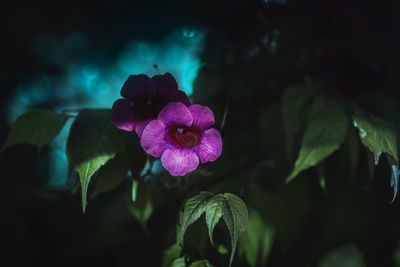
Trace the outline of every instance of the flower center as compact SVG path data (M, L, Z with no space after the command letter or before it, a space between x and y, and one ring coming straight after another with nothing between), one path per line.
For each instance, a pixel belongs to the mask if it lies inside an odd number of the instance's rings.
M192 148L198 145L200 141L201 137L201 134L197 128L191 127L182 126L178 126L170 130L169 133L174 142L176 146L184 148Z

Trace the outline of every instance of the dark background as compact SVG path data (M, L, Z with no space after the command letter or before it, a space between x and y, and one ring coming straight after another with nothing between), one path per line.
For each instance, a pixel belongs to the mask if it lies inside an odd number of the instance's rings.
M273 152L263 152L258 143L260 113L263 108L278 103L286 86L302 83L305 76L320 81L349 101L353 101L400 126L399 100L400 24L398 8L393 1L347 1L343 0L270 2L232 0L228 1L80 1L76 2L42 1L4 1L1 10L1 47L0 98L1 104L0 143L4 143L9 130L6 108L18 85L44 73L50 77L63 75L62 69L51 60L38 58L33 51L34 40L40 34L50 32L61 39L71 32L78 31L86 33L90 47L65 56L64 61L97 57L106 61L118 53L125 42L135 39L161 40L170 30L186 24L204 28L208 31L201 59L206 64L200 71L194 87L194 99L214 108L217 119L221 119L227 98L230 102L231 115L227 119L226 134L232 142L225 145L225 163L229 159L239 162L244 158L260 161L267 157L275 160L285 174L291 169L287 163L279 165L280 153L284 148L267 145ZM87 215L83 215L80 208L80 196L67 191L45 190L46 179L39 171L37 150L30 146L21 145L6 151L0 157L0 235L1 253L0 264L4 266L77 265L140 266L158 266L163 250L169 246L163 238L174 235L173 230L180 199L155 212L149 223L149 235L145 234L139 225L125 208L126 189L122 186L114 193L106 194L93 201ZM375 178L365 191L360 189L368 183L365 152L359 158L357 182L348 184L346 168L342 168L340 154L333 155L329 169L331 192L326 196L319 187L317 181L301 177L299 184L281 194L292 194L289 198L295 202L308 197L303 225L287 250L281 251L281 244L274 244L267 266L315 266L320 256L333 248L347 243L356 244L362 249L367 266L393 266L392 255L400 236L399 199L391 204L392 191L389 185L390 170L383 163L377 166ZM276 117L264 138L268 140L279 135L279 118ZM261 42L267 33L272 36L279 30L279 47ZM263 179L262 186L275 192L279 187L268 179ZM297 187L302 187L307 179L307 193L298 193ZM38 106L51 108L54 103L49 101ZM241 261L237 258L235 264L241 266ZM253 182L241 180L242 185Z

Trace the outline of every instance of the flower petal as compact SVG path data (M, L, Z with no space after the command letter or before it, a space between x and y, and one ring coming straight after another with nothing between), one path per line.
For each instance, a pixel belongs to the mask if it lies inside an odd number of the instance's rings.
M205 130L215 123L215 121L213 113L210 108L196 104L189 106L189 110L191 111L193 118L193 126L194 126L201 130Z
M162 155L161 160L164 167L171 175L176 176L182 176L196 169L199 163L199 159L195 153L191 150L183 149L167 149Z
M192 115L188 108L183 104L179 102L170 102L162 109L158 115L158 119L162 121L166 125L168 126L173 125L183 125L188 126L188 127L192 125L193 119Z
M139 74L141 75L130 75L122 87L121 92L121 96L122 96L132 101L137 102L146 101L146 98L151 97L154 95L155 91L155 86L153 82L148 76L144 74Z
M170 95L168 99L168 102L180 102L186 105L186 106L190 106L190 104L191 104L189 99L185 92L180 90L174 90Z
M141 138L141 145L145 152L157 158L160 157L167 148L168 144L166 140L166 127L162 121L156 119L149 122L144 129Z
M212 128L203 132L203 135L201 140L199 144L196 148L196 153L202 163L210 162L211 161L215 161L220 155L222 151L222 139L220 134L218 130Z
M155 119L144 119L146 120L138 121L136 125L135 130L139 137L141 137L144 130L147 125L148 124L153 120Z
M154 75L151 79L155 86L156 91L155 94L158 97L168 97L172 92L177 90L178 86L176 81L174 77L169 73L165 73L164 75Z
M139 118L135 113L133 107L132 107L130 102L126 99L119 99L114 102L112 109L111 117L112 123L116 128L127 131L132 131L135 127L139 119Z

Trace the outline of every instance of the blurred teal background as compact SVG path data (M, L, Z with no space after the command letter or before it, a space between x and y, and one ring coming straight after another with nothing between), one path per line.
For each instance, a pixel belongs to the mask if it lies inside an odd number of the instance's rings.
M36 37L33 41L33 51L35 56L49 64L55 64L59 67L62 74L58 75L52 75L40 74L31 81L21 83L16 89L16 93L7 104L7 117L10 124L21 114L34 107L50 104L55 111L72 110L83 108L110 108L115 100L120 97L120 89L129 75L144 73L150 76L160 73L169 72L173 74L178 83L179 88L184 91L190 96L193 91L193 82L201 66L200 57L202 50L205 30L188 25L183 25L175 29L171 29L159 42L140 40L128 41L117 48L119 52L115 58L109 59L99 59L103 56L94 55L82 62L82 58L70 60L69 55L74 54L79 54L90 49L91 44L88 37L82 32L73 32L67 35L64 40L59 41L54 34L44 33ZM64 151L69 130L69 126L63 129L62 133L51 143L52 150L45 160L49 165L42 168L50 170L43 175L51 177L47 184L51 187L61 187L66 186L67 180L66 172L67 168L67 159Z

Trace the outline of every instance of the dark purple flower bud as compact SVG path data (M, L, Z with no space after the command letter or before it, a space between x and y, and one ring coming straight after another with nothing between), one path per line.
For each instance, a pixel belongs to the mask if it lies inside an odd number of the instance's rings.
M156 75L151 78L144 74L136 75L132 75L128 77L121 90L121 96L124 97L114 102L112 109L112 122L114 126L122 130L131 131L135 130L139 137L141 136L144 128L151 120L155 119L164 106L170 102L180 102L188 106L191 104L187 96L183 91L179 90L176 81L172 75L166 72L164 75Z
M179 102L171 102L164 107L160 112L157 119L151 121L144 129L141 140L141 144L144 150L149 154L157 158L161 157L162 164L169 172L172 176L182 176L196 169L199 163L204 163L214 161L219 157L222 151L222 140L219 131L211 127L215 122L213 112L207 107L195 104L196 105L186 106Z

